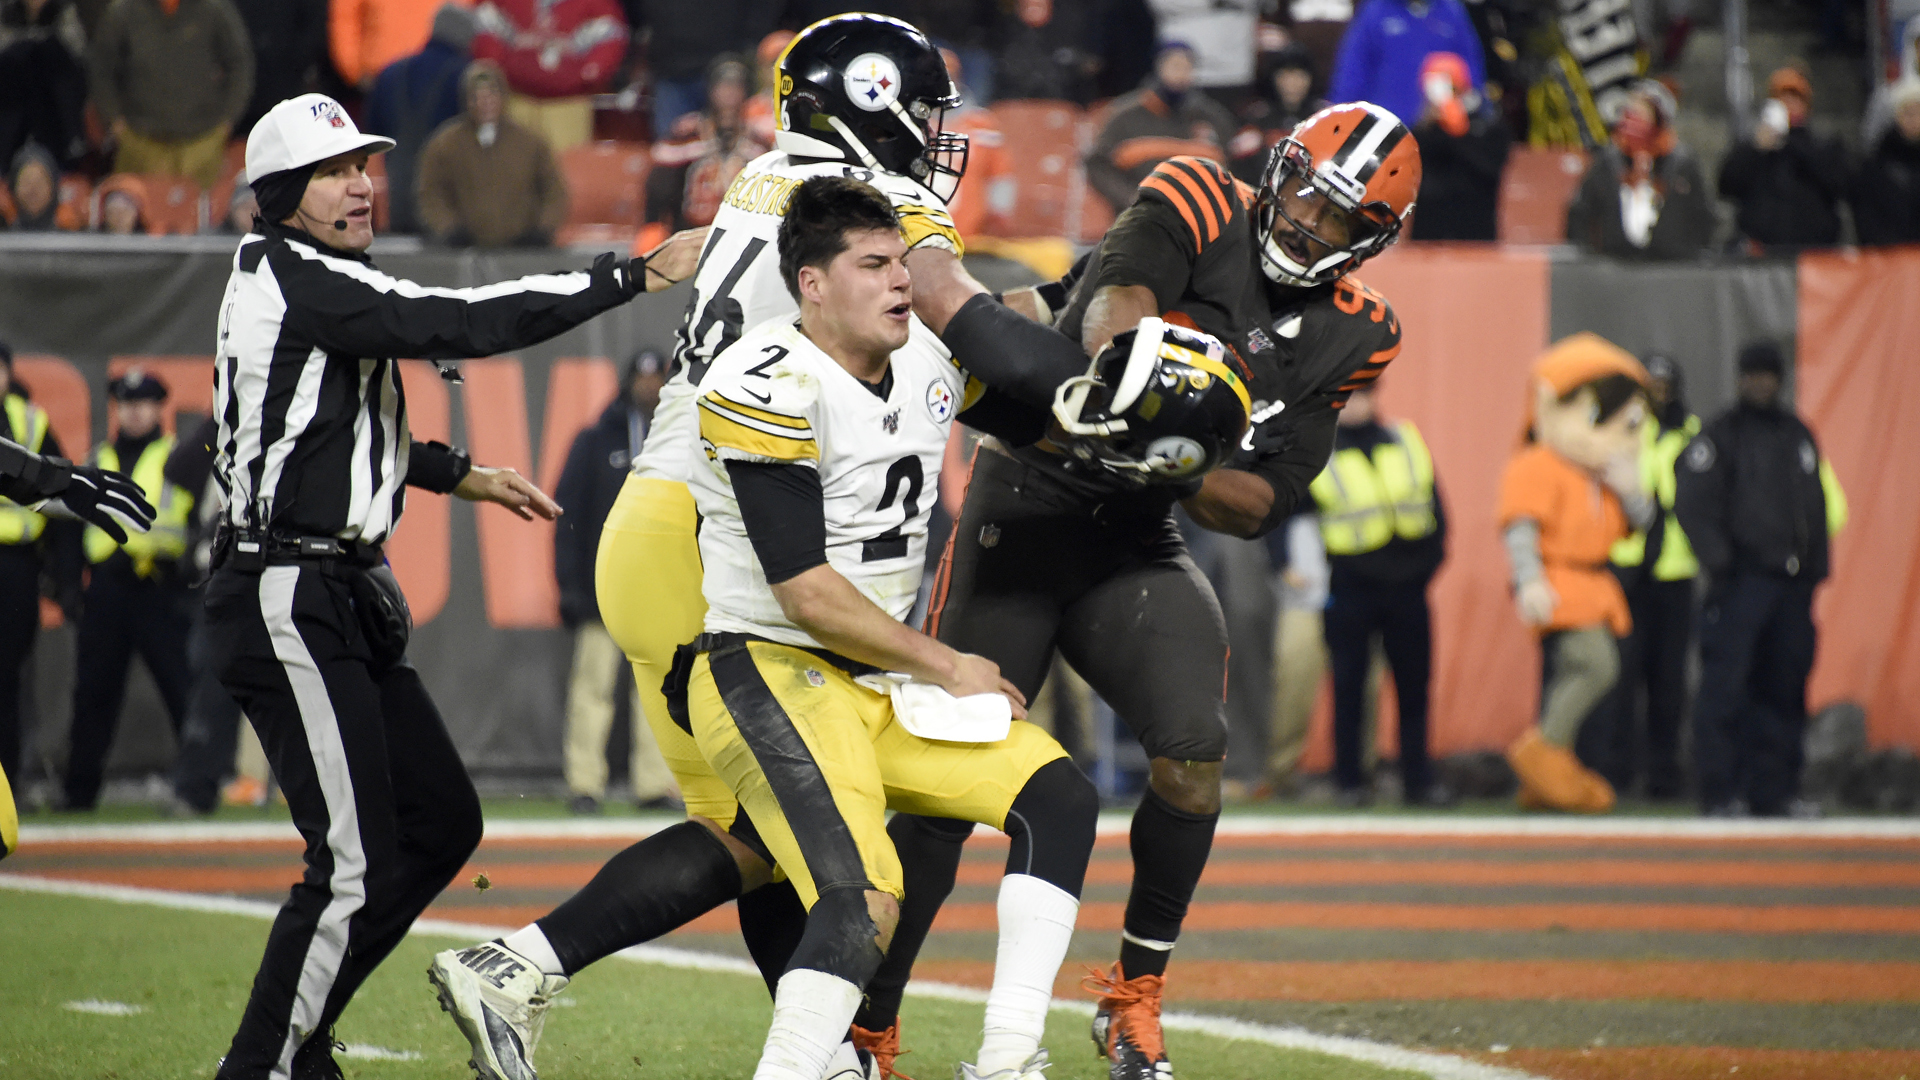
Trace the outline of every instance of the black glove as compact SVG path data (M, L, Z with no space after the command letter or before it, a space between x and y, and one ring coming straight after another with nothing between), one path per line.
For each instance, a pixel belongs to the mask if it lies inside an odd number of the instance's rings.
M1247 470L1263 460L1283 453L1297 445L1298 438L1289 421L1285 412L1251 428L1242 438L1229 462L1230 467Z
M610 252L599 256L589 271L596 284L607 282L623 290L626 297L630 298L645 291L645 259L623 259Z
M118 543L125 543L129 533L145 533L155 520L155 510L146 500L140 488L124 475L89 466L71 466L70 480L56 493L57 499L40 509L57 513L62 508L74 517L100 528Z

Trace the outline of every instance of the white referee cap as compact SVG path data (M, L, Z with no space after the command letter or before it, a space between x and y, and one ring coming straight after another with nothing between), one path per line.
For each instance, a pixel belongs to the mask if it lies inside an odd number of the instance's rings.
M397 144L391 138L362 134L344 109L334 99L316 92L280 101L255 124L246 143L246 176L250 184L267 175L316 163L351 151L385 152Z

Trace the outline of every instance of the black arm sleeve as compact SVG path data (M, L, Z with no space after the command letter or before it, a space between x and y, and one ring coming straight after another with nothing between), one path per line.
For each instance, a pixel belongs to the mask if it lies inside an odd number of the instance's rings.
M789 463L755 463L728 461L727 468L748 537L770 585L786 581L827 562L823 491L818 471L811 466Z
M327 350L353 356L446 359L486 356L512 351L545 341L629 299L634 293L621 263L612 254L601 255L590 271L529 277L472 289L426 288L343 259L306 257L284 245L269 257L288 310L286 319L310 340Z
M439 494L450 494L467 475L471 468L470 458L465 453L438 442L420 442L416 440L410 443L406 484Z
M1050 417L1049 412L1019 402L999 390L989 387L973 405L959 415L958 419L972 429L997 437L1011 447L1031 445L1045 435Z
M965 371L1017 402L1044 411L1051 409L1056 388L1068 379L1086 373L1088 360L1078 343L1055 330L1023 317L984 293L970 298L949 322L941 337Z

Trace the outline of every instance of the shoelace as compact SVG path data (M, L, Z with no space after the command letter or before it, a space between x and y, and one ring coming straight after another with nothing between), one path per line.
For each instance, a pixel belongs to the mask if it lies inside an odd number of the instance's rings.
M1165 1060L1166 1056L1160 1016L1164 978L1160 976L1142 976L1132 979L1120 979L1121 971L1117 963L1110 973L1092 967L1082 981L1083 989L1100 996L1099 1007L1112 1013L1113 1019L1108 1036L1110 1049L1121 1033L1126 1035L1134 1047L1153 1061Z
M912 1078L894 1068L895 1059L912 1052L901 1050L899 1039L899 1026L897 1022L883 1031L875 1032L853 1025L851 1031L855 1046L871 1055L876 1063L880 1080L912 1080Z

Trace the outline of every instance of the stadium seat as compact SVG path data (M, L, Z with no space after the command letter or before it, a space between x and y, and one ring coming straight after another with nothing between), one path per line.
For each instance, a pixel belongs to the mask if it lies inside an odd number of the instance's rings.
M1559 244L1566 240L1566 213L1586 168L1587 159L1583 152L1553 149L1515 148L1510 155L1502 178L1498 209L1498 233L1500 241L1522 244Z
M992 107L1002 133L1005 157L1011 166L1016 186L1013 207L1005 219L992 221L986 230L997 235L1023 237L1066 235L1069 212L1076 200L1076 190L1086 187L1081 171L1079 139L1081 108L1069 102L1033 100L998 102Z
M568 225L618 225L637 230L642 222L645 211L645 181L651 164L646 147L636 143L602 141L577 146L559 154L559 167L567 185L570 199Z

